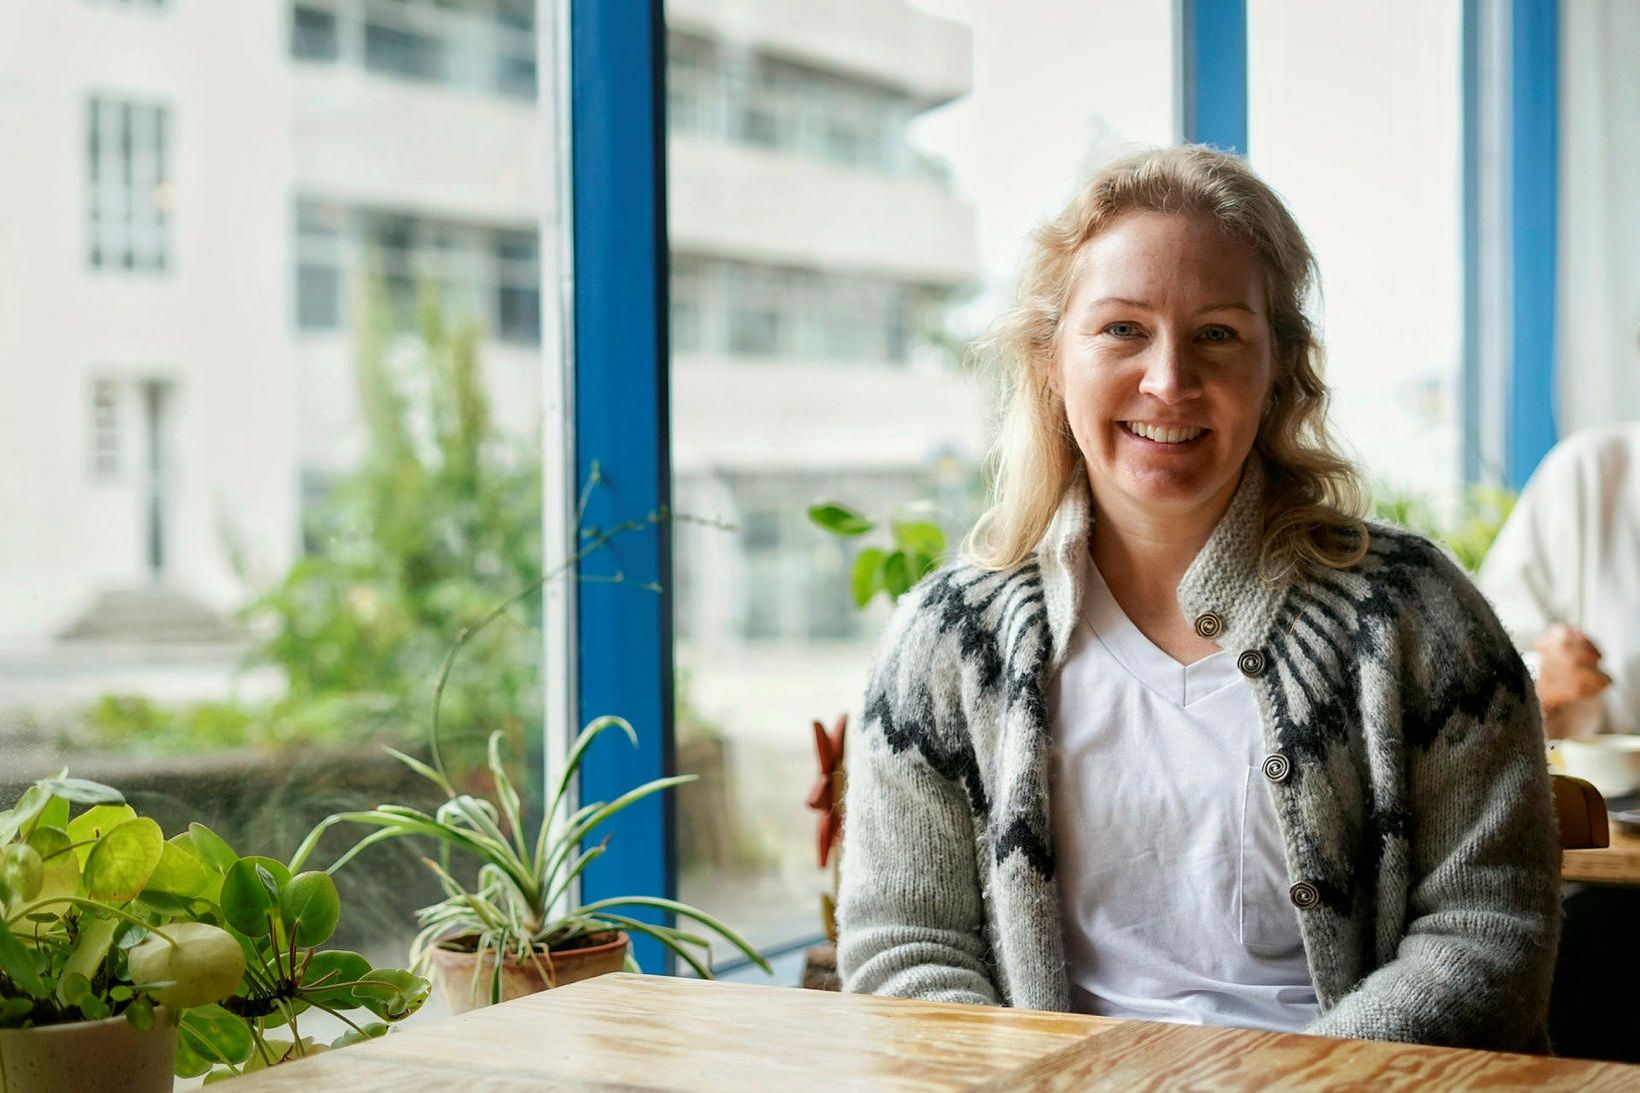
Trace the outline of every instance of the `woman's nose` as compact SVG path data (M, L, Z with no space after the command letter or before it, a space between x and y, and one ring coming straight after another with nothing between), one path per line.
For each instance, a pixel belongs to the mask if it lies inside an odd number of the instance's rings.
M1200 387L1194 367L1187 354L1175 339L1163 337L1155 340L1146 355L1139 391L1164 403L1184 402L1199 393Z

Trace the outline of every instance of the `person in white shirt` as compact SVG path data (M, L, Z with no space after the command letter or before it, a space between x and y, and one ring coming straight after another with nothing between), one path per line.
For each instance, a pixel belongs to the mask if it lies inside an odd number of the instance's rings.
M1640 422L1579 432L1556 446L1535 471L1488 555L1479 581L1517 645L1537 657L1537 693L1544 710L1548 735L1555 738L1601 731L1640 731L1640 518Z

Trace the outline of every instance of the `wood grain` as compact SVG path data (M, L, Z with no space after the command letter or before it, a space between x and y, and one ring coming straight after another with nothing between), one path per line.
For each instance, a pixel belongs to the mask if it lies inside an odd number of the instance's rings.
M1640 1067L1251 1031L1122 1021L1088 1016L942 1004L658 977L610 975L470 1013L416 1024L390 1036L246 1076L233 1082L234 1093L394 1090L486 1090L498 1093L659 1093L663 1091L899 1091L931 1093L1073 1090L1302 1090L1368 1088L1378 1091L1426 1089L1640 1090Z
M1121 1023L1097 1017L910 1001L650 976L610 975L474 1012L409 1027L390 1036L243 1077L232 1085L236 1092L399 1089L570 1090L609 1093L640 1091L807 1090L901 1090L934 1093L962 1090Z
M975 1087L987 1093L1124 1090L1300 1091L1370 1089L1376 1092L1404 1090L1540 1090L1633 1091L1640 1087L1640 1067L1541 1057L1234 1029L1128 1022L1120 1028L1058 1052Z
M1604 848L1594 849L1566 850L1562 855L1562 876L1565 881L1613 885L1640 886L1640 837L1628 834L1613 823L1610 827L1610 845Z

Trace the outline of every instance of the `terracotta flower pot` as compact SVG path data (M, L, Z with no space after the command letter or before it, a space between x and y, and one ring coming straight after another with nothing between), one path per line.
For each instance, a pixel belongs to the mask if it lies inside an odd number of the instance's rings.
M102 1020L30 1028L0 1030L0 1064L4 1070L5 1093L168 1093L173 1087L177 1031L174 1014L160 1007L152 1031L139 1033L121 1015Z
M588 936L588 945L540 954L540 965L550 970L551 982L538 970L534 961L509 961L502 966L502 1002L623 969L629 945L629 937L625 932L606 931ZM495 954L486 952L481 969L474 970L479 961L469 938L452 938L440 943L431 952L434 976L453 1013L459 1013L490 1004L490 989L495 966Z

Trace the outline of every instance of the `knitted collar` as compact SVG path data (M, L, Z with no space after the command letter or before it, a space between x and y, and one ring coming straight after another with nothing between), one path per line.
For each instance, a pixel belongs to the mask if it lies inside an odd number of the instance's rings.
M1261 645L1279 607L1284 586L1266 581L1258 572L1262 535L1263 468L1260 459L1249 457L1230 505L1179 584L1178 598L1185 617L1194 619L1207 612L1217 613L1223 624L1217 642L1225 649L1244 649ZM1081 608L1084 579L1080 552L1085 551L1093 521L1091 497L1085 473L1076 473L1035 553L1041 577L1053 650L1052 668L1058 669L1069 647L1070 634Z

